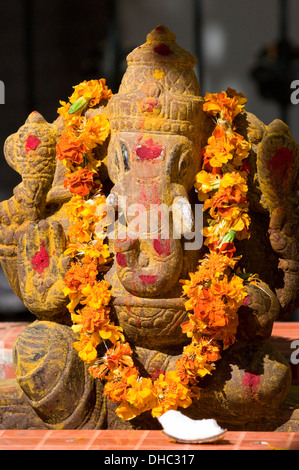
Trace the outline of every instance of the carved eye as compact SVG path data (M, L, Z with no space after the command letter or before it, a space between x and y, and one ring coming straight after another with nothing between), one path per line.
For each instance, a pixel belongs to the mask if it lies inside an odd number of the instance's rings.
M184 151L186 152L183 152L179 160L178 166L178 170L179 176L180 178L184 177L188 170L190 165L190 152L188 151Z
M120 144L122 155L123 162L125 171L128 171L130 168L129 163L129 159L127 147L125 143L124 142L120 142Z

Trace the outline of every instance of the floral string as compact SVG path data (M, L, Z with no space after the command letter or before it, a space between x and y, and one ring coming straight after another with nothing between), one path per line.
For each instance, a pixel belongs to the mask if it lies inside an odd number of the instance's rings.
M203 162L201 171L197 174L195 184L199 200L204 203L203 209L209 212L211 218L208 226L204 228L205 243L209 252L199 263L197 271L190 274L190 279L182 281L188 320L181 325L183 331L190 339L190 343L184 347L181 357L177 360L175 371L159 372L152 377L142 377L133 361L133 353L121 327L111 322L109 305L112 296L111 285L103 279L111 260L108 245L104 243L105 231L103 212L97 209L105 207L106 199L102 193L98 173L99 163L93 152L96 146L101 145L109 135L109 122L102 113L87 119L84 111L108 100L112 95L104 79L80 83L75 89L68 103L62 102L58 112L65 120L65 131L58 140L57 156L67 167L65 185L73 195L66 208L71 224L65 253L73 259L65 279L66 287L64 292L70 301L68 306L73 324L72 328L78 335L78 340L73 345L82 360L88 364L90 375L104 382L104 395L117 405L116 414L124 420L129 420L150 409L153 417L158 417L170 409L185 408L192 404L192 399L200 397L199 379L215 370L215 362L221 358L221 351L235 342L238 323L238 310L247 295L244 286L244 281L237 272L234 240L249 237L249 226L248 203L246 199L248 167L244 162L250 150L248 142L235 131L234 117L243 110L246 99L232 90L218 94L206 94L203 110L216 119L216 126L202 153ZM100 353L102 344L106 348L105 353Z

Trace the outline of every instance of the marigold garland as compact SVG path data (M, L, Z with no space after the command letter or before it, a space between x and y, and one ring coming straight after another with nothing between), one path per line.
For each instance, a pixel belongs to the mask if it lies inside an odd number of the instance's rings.
M112 293L110 284L104 280L103 273L109 268L110 256L108 245L104 243L106 227L102 227L102 238L97 237L103 214L98 208L105 206L106 198L101 194L97 171L99 164L93 156L93 149L104 142L109 134L109 122L101 113L87 120L83 111L111 98L112 93L106 86L105 79L83 82L75 87L68 103L62 102L58 112L64 119L66 127L57 144L57 156L68 168L65 184L74 195L65 207L71 223L66 252L74 260L65 278L66 286L64 292L70 301L68 305L73 323L73 329L79 336L74 346L82 360L89 364L89 371L93 377L104 381L104 395L117 405L116 414L124 420L131 419L150 409L153 417L159 416L170 409L185 408L191 404L194 397L200 398L199 380L215 369L215 362L221 358L221 351L235 342L238 323L238 310L246 296L243 279L237 275L236 268L239 258L235 256L234 239L249 237L250 218L248 214L247 189L247 168L244 163L250 148L249 143L235 131L233 120L244 108L247 98L231 89L218 94L206 94L203 110L216 119L216 126L202 153L203 161L202 170L197 174L195 182L199 200L204 203L203 209L208 210L211 218L209 226L204 228L205 243L210 251L200 262L197 271L190 274L190 279L182 281L188 320L181 325L183 331L190 339L190 344L185 346L174 371L160 372L151 378L142 377L132 359L133 352L125 337L122 329L111 321L109 305ZM106 347L106 353L100 357L98 347L102 342Z

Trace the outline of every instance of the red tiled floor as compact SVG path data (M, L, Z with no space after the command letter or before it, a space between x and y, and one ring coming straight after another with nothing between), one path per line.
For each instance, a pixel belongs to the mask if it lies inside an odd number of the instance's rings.
M2 322L0 325L0 380L12 378L15 376L13 368L12 359L12 349L16 338L20 333L26 327L28 323L19 322L17 323Z
M101 450L109 456L113 450L116 456L123 451L163 451L167 453L174 451L190 456L194 450L195 456L198 450L261 450L282 449L299 450L299 433L277 432L227 432L223 438L215 443L191 445L177 443L172 441L160 431L142 431L94 430L64 430L60 431L52 430L47 431L31 430L0 430L0 450ZM22 330L26 327L28 323L0 323L0 379L14 377L11 354L15 339ZM289 361L293 351L290 346L292 341L299 338L299 323L287 322L279 322L274 325L271 341ZM295 365L292 370L297 370L299 366Z
M135 431L131 430L127 431L109 430L82 431L78 430L46 431L29 430L21 431L4 430L0 432L0 450L91 450L114 451L138 451L163 450L168 452L177 451L182 452L189 451L210 450L270 450L274 449L295 450L299 450L299 433L274 432L227 432L225 436L220 440L214 443L204 444L181 444L173 442L160 431Z

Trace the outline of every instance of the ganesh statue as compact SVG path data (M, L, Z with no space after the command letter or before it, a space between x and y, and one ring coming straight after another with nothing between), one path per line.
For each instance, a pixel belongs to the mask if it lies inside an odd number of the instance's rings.
M13 351L15 378L0 382L0 429L161 429L157 418L169 410L179 410L193 419L215 418L220 425L232 430L296 429L296 410L291 413L285 403L291 383L291 372L287 361L269 340L274 322L290 318L299 305L299 284L298 147L286 124L277 119L267 126L245 109L246 97L233 89L202 95L194 70L196 59L176 43L176 37L167 27L160 25L147 35L146 42L127 56L127 68L117 94L113 94L104 79L84 81L75 87L67 102L61 100L56 121L50 124L36 111L31 113L23 126L6 140L4 150L6 161L22 178L11 198L0 205L1 265L12 289L36 318L16 339Z

